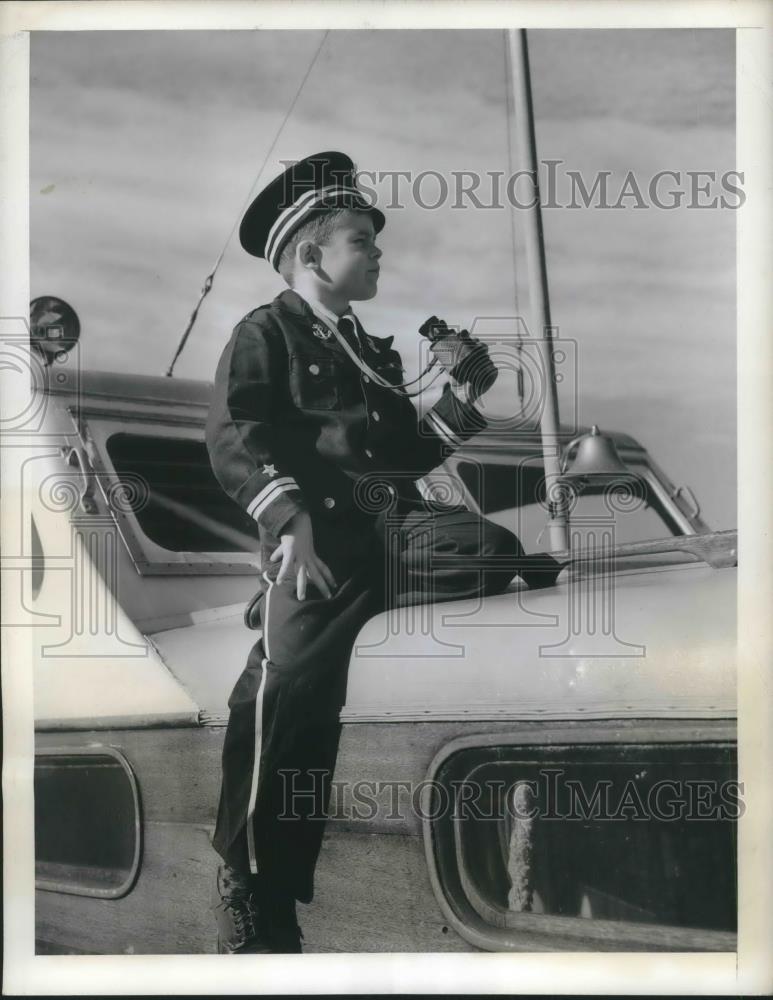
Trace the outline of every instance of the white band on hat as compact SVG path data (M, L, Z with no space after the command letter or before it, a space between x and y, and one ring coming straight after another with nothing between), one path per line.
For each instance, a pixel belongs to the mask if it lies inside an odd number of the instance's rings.
M301 225L306 217L323 201L332 193L344 193L362 198L361 193L354 188L336 184L324 188L307 191L292 204L282 211L273 224L266 239L265 256L276 270L278 263L278 255L277 250L281 247L285 237L294 229Z

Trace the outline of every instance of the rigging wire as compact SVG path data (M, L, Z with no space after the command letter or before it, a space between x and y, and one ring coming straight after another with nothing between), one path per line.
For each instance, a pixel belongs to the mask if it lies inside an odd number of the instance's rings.
M252 199L255 190L265 170L270 158L306 83L318 59L330 31L326 29L298 87L291 103L277 131L237 216L213 268L206 278L198 300L193 310L175 353L165 374L168 377L172 377L174 367L184 348L195 323L202 303L211 290L215 276L241 218Z
M524 405L524 379L522 362L523 340L521 329L519 295L518 289L519 281L517 262L517 236L515 220L515 212L512 208L509 212L511 243L513 262L513 292L515 311L516 331L517 387L522 412ZM514 109L511 93L512 71L509 58L507 29L502 32L504 51L505 86L508 178L513 177L513 146L512 121L514 114Z

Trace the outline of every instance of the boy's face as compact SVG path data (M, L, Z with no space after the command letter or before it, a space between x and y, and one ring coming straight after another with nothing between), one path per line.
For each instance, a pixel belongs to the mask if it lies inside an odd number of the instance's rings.
M376 295L379 272L379 262L382 252L375 244L375 231L370 214L366 212L345 211L339 218L327 242L319 245L321 256L320 278L326 283L329 291L347 301L372 299Z

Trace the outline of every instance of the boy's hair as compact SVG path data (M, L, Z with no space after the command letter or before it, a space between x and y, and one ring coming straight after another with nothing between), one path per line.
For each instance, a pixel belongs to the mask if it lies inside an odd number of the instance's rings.
M280 254L278 265L278 271L287 284L292 287L293 283L295 256L296 249L299 243L304 240L311 240L319 244L325 244L329 241L338 221L343 214L350 211L358 211L357 209L344 207L334 207L321 210L296 230L291 236Z

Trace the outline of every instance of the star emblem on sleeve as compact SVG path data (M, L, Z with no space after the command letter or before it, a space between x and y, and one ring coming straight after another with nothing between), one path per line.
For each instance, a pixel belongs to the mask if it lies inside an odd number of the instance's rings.
M273 464L265 464L262 469L262 473L270 477L277 475L277 472Z

